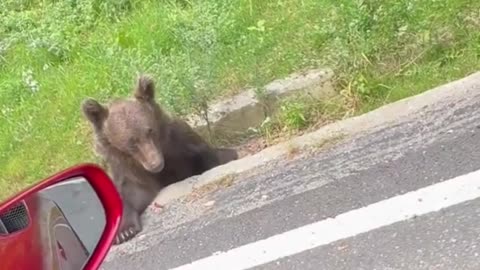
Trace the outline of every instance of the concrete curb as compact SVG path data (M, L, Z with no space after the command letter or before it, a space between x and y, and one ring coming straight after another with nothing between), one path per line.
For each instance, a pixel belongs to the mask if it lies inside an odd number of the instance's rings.
M480 72L477 72L462 79L442 85L415 96L411 97L386 105L375 110L362 115L350 118L324 126L318 130L265 149L260 152L212 169L201 175L192 177L178 183L168 186L159 193L154 202L161 205L164 205L173 200L189 194L194 190L230 175L236 175L264 165L269 162L277 160L288 154L292 146L299 149L318 146L321 142L330 140L339 136L348 137L364 132L385 126L394 122L401 122L408 121L410 117L416 116L417 117L428 109L432 109L435 106L442 103L451 103L462 99L462 97L470 93L477 92L480 87Z
M265 86L259 98L254 89L248 89L241 93L212 105L208 111L208 115L210 127L209 132L207 123L204 118L194 115L189 116L185 119L197 132L206 137L217 137L227 141L244 135L246 130L252 127L257 127L264 121L267 116L273 116L276 112L277 102L290 97L309 96L316 99L323 100L330 98L338 94L334 90L332 81L334 74L331 69L314 69L299 73L294 73L282 79L275 80Z

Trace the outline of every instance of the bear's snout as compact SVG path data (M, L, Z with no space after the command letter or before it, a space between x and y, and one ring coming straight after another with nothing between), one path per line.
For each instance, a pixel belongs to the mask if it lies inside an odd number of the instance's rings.
M153 143L151 144L146 144L142 146L144 147L139 147L140 153L142 157L139 161L140 161L142 165L146 170L151 172L153 173L157 173L163 170L165 166L165 164L163 156L161 152L155 147Z
M163 159L161 160L156 160L149 162L148 163L143 165L145 169L153 173L157 173L163 170L164 166L164 164Z
M163 170L164 166L164 161L162 156L158 153L152 153L152 155L151 156L146 158L146 161L143 165L145 169L153 173L157 173ZM154 152L156 151L152 151L150 152Z

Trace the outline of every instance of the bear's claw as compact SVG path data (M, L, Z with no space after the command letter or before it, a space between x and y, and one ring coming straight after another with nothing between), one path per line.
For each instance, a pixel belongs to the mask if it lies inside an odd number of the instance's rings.
M119 232L116 237L114 243L114 245L118 245L123 243L131 239L136 236L139 232L134 229L134 227L131 227Z

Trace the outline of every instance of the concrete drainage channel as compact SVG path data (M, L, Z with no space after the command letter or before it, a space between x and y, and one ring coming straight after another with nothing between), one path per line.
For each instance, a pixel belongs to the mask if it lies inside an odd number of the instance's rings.
M318 130L265 149L257 153L215 168L200 175L189 178L181 182L169 186L162 190L155 199L154 204L165 205L178 198L185 196L207 184L211 184L231 176L243 173L288 155L292 148L300 150L321 145L325 142L335 141L387 126L392 123L399 123L407 120L411 117L417 117L429 109L433 110L435 106L444 102L461 101L463 96L476 92L480 89L480 71L464 78L435 88L418 95L389 104L368 113L324 126ZM261 109L263 105L255 98L251 90L234 97L230 100L221 102L212 107L211 128L221 134L244 131L249 128L261 124L265 116L265 112ZM305 94L313 95L320 99L330 98L335 94L331 82L334 73L328 70L312 70L301 75L295 74L283 80L274 81L266 87L267 96L274 106L275 99L279 99L294 95ZM198 120L189 122L201 132L205 131L206 123Z
M196 131L205 136L212 134L217 137L222 138L234 138L245 133L245 131L252 127L258 127L267 117L275 114L275 109L278 102L289 97L294 97L309 96L316 99L321 100L332 98L336 93L333 88L332 80L334 74L332 70L328 69L315 69L300 73L295 73L283 79L276 80L265 86L259 98L254 89L249 89L228 99L224 100L212 105L208 111L209 125L210 129L209 131L206 120L198 116L193 116L187 117L187 121Z

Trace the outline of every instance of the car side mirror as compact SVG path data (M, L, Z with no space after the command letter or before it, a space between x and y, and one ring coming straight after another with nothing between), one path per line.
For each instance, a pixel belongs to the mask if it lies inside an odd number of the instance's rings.
M44 270L56 269L63 270L91 270L99 268L111 246L119 226L122 213L122 205L120 197L112 181L102 169L92 164L81 164L58 173L30 187L0 204L0 248L1 268L13 270L35 269Z

